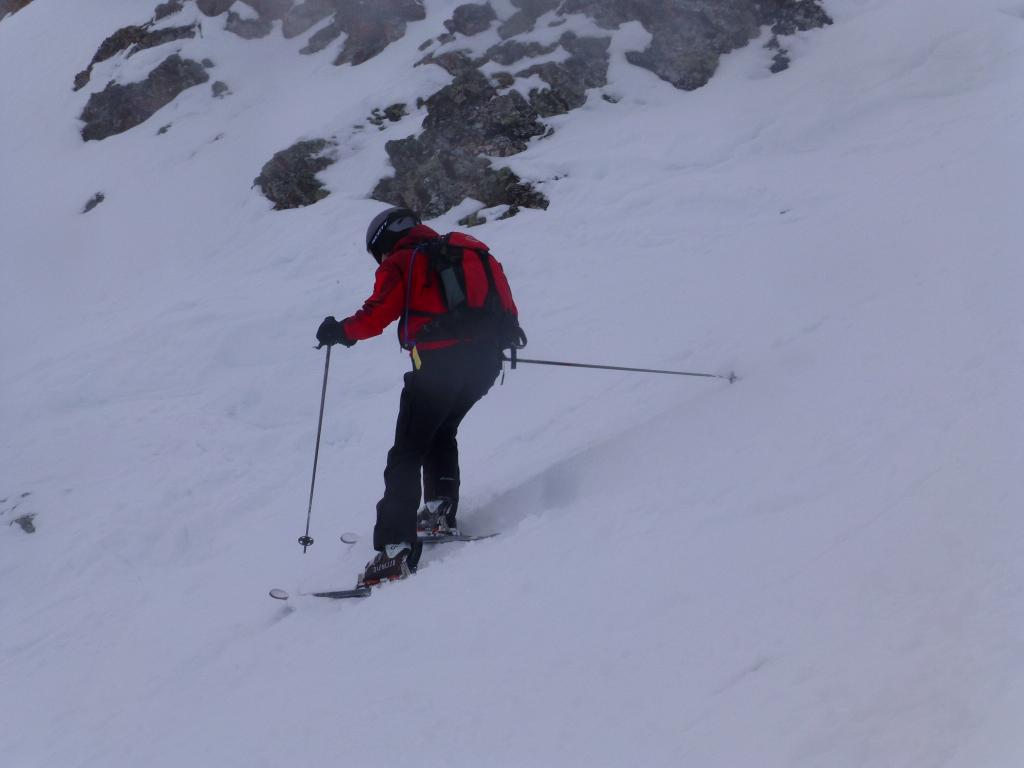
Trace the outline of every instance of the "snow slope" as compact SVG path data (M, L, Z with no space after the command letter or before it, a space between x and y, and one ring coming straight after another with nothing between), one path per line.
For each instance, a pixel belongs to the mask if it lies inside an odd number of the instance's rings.
M557 133L509 161L520 176L539 181L553 205L475 230L507 265L535 356L740 373L739 383L521 367L479 405L463 429L464 527L501 537L432 550L416 578L359 602L269 601L267 588L348 587L364 562L405 361L391 335L334 354L309 555L300 553L323 357L310 348L320 318L350 312L368 292L373 265L360 248L364 225L380 205L364 196L386 168L382 142L415 129L415 120L356 139L343 130L378 107L439 86L441 69L407 66L456 3L436 0L404 39L357 69L331 67L330 56L295 56L303 40L244 41L208 28L189 55L213 57L233 96L214 102L198 87L134 131L83 145L75 121L86 98L69 87L100 39L138 12L138 3L112 0L95 7L39 1L0 23L0 88L0 230L3 244L0 334L0 521L36 512L37 534L0 525L0 756L16 768L87 766L565 765L820 766L1015 766L1024 759L1018 714L1024 706L1022 415L1021 233L1024 7L1002 0L830 0L835 26L788 42L795 66L771 78L759 44L730 55L707 88L684 94L624 60L645 38L634 24L615 34L609 89L622 96L553 120ZM346 157L323 175L334 194L311 208L276 213L248 184L268 156L317 127L338 132ZM96 68L94 84L122 66L142 74L166 53L158 50ZM84 217L80 207L99 189L107 201ZM452 229L460 210L435 224Z

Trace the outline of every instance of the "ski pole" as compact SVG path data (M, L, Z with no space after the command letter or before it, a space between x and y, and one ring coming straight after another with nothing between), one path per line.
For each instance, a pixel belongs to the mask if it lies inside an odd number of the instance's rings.
M671 375L716 378L727 379L731 384L739 378L732 371L728 375L695 372L655 369L626 367L620 366L588 364L572 362L544 360L528 359L517 357L516 362L521 363L565 367L619 371ZM502 358L507 362L511 362L510 358Z
M320 443L321 436L330 358L331 348L328 344L326 354L317 434L314 460L305 535L298 539L298 543L303 546L304 555L308 547L314 543L314 539L309 536L310 523Z

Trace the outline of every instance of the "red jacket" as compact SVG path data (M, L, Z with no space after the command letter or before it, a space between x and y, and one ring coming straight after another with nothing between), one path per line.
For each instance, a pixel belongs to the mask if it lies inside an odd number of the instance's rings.
M440 281L429 263L429 256L423 251L416 251L416 245L440 237L434 230L422 224L416 226L398 242L390 254L384 258L376 272L373 292L360 309L342 322L344 333L354 341L363 340L379 335L395 320L399 320L398 333L400 343L406 350L417 344L416 336L430 320L446 311L446 307ZM517 311L500 264L490 256L490 264L502 303L508 310L517 315ZM458 339L426 341L418 345L421 350L437 349L457 344ZM478 244L478 250L487 250L487 246L465 234L459 236Z

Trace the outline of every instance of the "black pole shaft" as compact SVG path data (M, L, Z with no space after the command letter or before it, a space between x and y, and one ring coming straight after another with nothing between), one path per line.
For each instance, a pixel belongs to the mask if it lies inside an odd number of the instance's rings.
M727 379L731 383L737 379L735 372L728 375L694 372L640 368L604 365L589 364L559 361L528 359L517 357L516 362L521 363L565 367L606 370L671 375L716 378Z
M331 347L327 346L326 350L325 363L316 442L313 469L305 534L298 542L303 545L303 552L306 553L307 547L313 544L313 540L309 535L312 508L322 428L330 359Z

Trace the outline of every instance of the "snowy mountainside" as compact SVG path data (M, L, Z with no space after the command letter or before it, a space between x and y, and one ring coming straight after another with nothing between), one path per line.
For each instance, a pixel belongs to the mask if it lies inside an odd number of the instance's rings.
M265 590L349 586L364 562L406 359L391 335L333 353L309 555L300 550L323 358L310 347L320 318L350 313L369 291L373 265L361 247L365 224L383 205L367 196L391 172L384 143L417 134L420 113L339 141L337 161L318 175L331 195L307 207L277 211L249 182L278 150L444 87L454 75L437 66L410 66L458 4L432 1L403 37L358 66L334 66L336 51L299 55L308 37L244 39L211 23L185 44L192 59L212 58L230 96L189 88L140 126L100 141L82 142L80 116L90 94L71 83L109 32L139 17L140 3L114 0L89 8L36 0L0 22L0 89L0 224L4 291L0 321L0 700L7 719L0 750L8 766L420 765L1015 766L1024 756L1016 715L1024 705L1020 466L1023 456L1019 222L1024 11L1000 0L829 0L831 27L786 38L791 68L771 76L770 31L722 58L709 84L687 93L628 59L653 38L636 20L610 31L607 84L569 113L544 118L554 133L500 162L542 190L550 205L472 229L505 263L536 357L740 373L737 383L520 367L478 405L462 430L465 528L500 537L428 552L421 573L360 603L272 603ZM89 88L143 79L168 53L154 48L97 65ZM467 201L430 222L449 230L483 201ZM34 534L9 523L33 515ZM105 201L81 213L97 190Z

